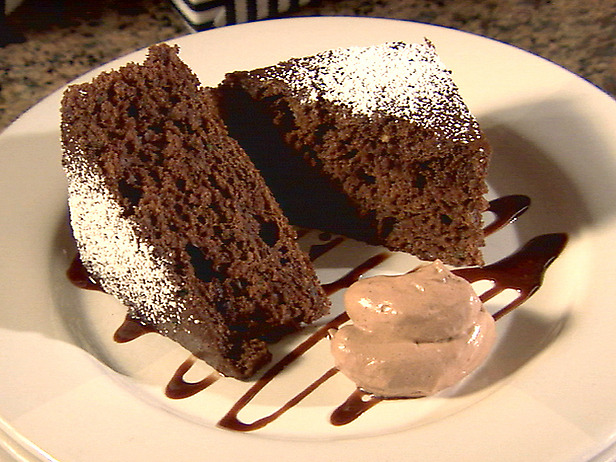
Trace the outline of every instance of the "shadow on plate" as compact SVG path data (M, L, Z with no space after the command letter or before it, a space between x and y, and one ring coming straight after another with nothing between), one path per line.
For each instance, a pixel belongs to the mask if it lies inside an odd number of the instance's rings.
M529 211L520 219L517 228L521 238L524 242L538 234L554 232L565 232L572 236L589 227L594 227L616 216L616 202L612 200L614 195L616 172L612 153L606 150L605 134L600 133L572 107L572 103L564 99L553 99L534 104L512 108L505 111L487 114L482 121L482 126L494 150L488 179L499 195L524 194L531 198L532 204Z

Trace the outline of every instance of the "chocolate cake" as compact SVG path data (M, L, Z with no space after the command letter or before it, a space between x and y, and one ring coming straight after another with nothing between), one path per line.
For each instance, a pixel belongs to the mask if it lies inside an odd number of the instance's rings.
M427 41L421 44L387 43L382 45L331 50L307 57L291 59L266 68L229 73L219 88L224 106L224 117L232 136L238 139L266 180L291 223L335 232L394 250L408 252L427 260L440 259L453 265L482 264L481 248L483 244L482 213L487 208L485 179L490 153L490 147L431 43Z
M224 127L211 90L201 87L196 75L177 57L177 48L160 45L151 48L143 65L131 63L117 71L102 74L89 83L70 86L62 101L63 164L68 178L71 225L83 265L103 289L126 305L130 317L179 343L225 375L243 379L248 377L271 358L266 343L317 319L328 311L329 303L305 254L296 246L296 236L257 169Z

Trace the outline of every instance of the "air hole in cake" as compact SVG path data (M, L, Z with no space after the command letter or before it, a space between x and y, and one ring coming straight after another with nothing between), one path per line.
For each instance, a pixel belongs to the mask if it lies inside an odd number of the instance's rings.
M152 132L157 134L161 134L163 131L162 127L158 125L152 125L148 127L148 130L152 131Z
M290 261L288 258L283 256L283 257L280 258L280 262L283 266L288 264ZM279 252L283 255L287 254L288 250L289 249L285 246L281 246L279 250Z
M417 174L413 183L413 186L418 189L421 190L426 186L427 182L426 177L421 174Z
M453 221L451 217L445 214L441 214L440 217L441 222L446 225L450 225L452 222Z
M242 250L244 247L244 243L240 240L235 240L231 234L224 232L224 228L218 225L212 226L212 234L219 238L221 242L226 245L233 244L237 250Z
M233 195L230 191L230 190L226 185L222 184L221 184L219 180L218 182L216 176L210 174L210 175L207 176L208 181L212 186L216 186L223 197L228 199L232 199Z
M118 183L118 188L121 195L128 200L131 206L134 207L138 204L144 192L139 188L132 185L122 178Z
M139 114L139 110L138 109L134 104L130 104L127 110L128 115L132 118L137 118Z
M192 128L187 125L184 121L176 120L171 121L173 122L174 126L178 128L179 131L183 133L186 132L190 133L192 132Z
M365 172L361 171L360 171L357 176L364 184L367 184L372 185L376 183L376 177Z
M185 248L190 257L190 262L193 267L196 277L202 281L208 283L212 282L215 279L224 279L224 275L215 270L214 267L213 262L205 257L200 249L192 244L187 244Z
M272 247L278 242L279 238L279 229L277 224L273 222L263 221L260 217L256 217L260 227L259 232L260 237L268 246Z
M222 196L228 199L232 199L233 197L233 195L228 188L225 188L221 187L220 190Z
M126 141L125 144L125 149L128 154L131 154L136 150L135 143L131 141Z
M151 162L151 158L149 154L145 152L141 152L138 156L140 161L146 164L148 164Z
M347 152L343 153L339 158L345 160L350 160L354 158L358 155L358 150L354 149L352 149Z
M246 288L249 284L248 283L245 279L235 279L230 282L230 285L234 295L239 297L241 296L245 296L245 292L244 292Z
M281 95L275 94L277 95L267 96L263 97L262 100L268 102L273 102L283 97Z
M219 216L222 217L224 216L224 213L219 204L215 203L211 203L210 205L209 203L209 208Z
M178 178L175 183L177 188L180 192L185 192L186 188L186 180L181 178Z
M329 131L334 129L334 127L330 124L323 124L318 126L316 131L315 132L315 137L319 138L323 138L326 134Z
M158 174L155 170L152 170L148 172L151 179L152 179L154 184L159 185L161 184L161 180L159 175Z

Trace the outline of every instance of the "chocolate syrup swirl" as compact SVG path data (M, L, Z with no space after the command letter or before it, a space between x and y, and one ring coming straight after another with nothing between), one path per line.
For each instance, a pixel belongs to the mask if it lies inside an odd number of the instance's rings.
M340 406L333 411L330 417L330 423L335 426L340 426L345 425L355 420L362 414L383 400L383 399L357 388Z
M488 209L491 212L495 214L495 219L488 225L484 229L484 235L487 236L492 234L500 229L516 220L516 219L530 208L531 201L529 197L524 195L509 195L490 201Z
M560 254L566 245L568 238L565 233L556 233L536 236L515 253L495 263L483 267L463 268L452 271L472 283L481 280L487 280L494 283L493 287L480 296L481 301L485 302L492 298L506 289L513 289L519 292L518 297L502 309L493 315L496 320L513 310L525 301L538 290L542 283L546 269Z
M519 297L493 315L496 320L513 310L529 298L541 286L546 269L563 250L567 241L567 234L556 233L537 236L512 255L488 266L457 269L455 273L472 283L481 280L488 280L494 283L493 287L479 297L485 302L504 290L509 288L519 291ZM256 395L285 369L320 341L327 337L330 330L336 329L349 320L348 315L344 312L318 330L264 373L234 405L218 423L220 427L237 431L252 431L262 428L296 405L326 381L338 373L338 369L334 367L328 370L274 412L251 423L242 422L238 417L239 412L254 399ZM490 235L515 220L529 208L530 200L527 196L511 195L491 201L488 209L496 218L484 228L484 235ZM350 423L384 399L356 388L345 401L331 413L330 422L337 426ZM189 397L208 387L221 377L216 371L198 382L188 382L183 378L196 359L193 355L178 368L164 391L169 398L178 399ZM386 260L390 254L386 252L373 256L336 281L322 285L325 292L330 295L353 284L364 274ZM77 287L93 290L101 290L100 286L90 278L77 255L66 274ZM152 331L127 316L125 321L116 332L114 339L118 342L126 342ZM343 242L344 238L321 237L326 243L313 245L309 251L310 260L315 260ZM301 228L298 232L300 238L309 231Z
M126 343L140 337L145 334L155 332L155 331L152 327L144 326L138 321L134 319L127 315L123 323L115 332L113 338L115 342L120 343Z
M191 355L187 360L182 363L168 384L165 390L165 394L168 398L175 399L182 399L187 398L203 390L213 384L221 377L219 373L215 371L210 374L200 381L194 382L189 382L184 379L185 374L189 371L197 359L196 357Z
M279 363L273 368L268 370L264 376L244 395L239 399L228 413L218 422L218 426L231 430L238 431L253 431L262 428L276 419L300 402L327 380L337 373L338 369L334 367L327 371L303 390L288 401L276 411L269 415L259 419L251 423L244 423L238 419L237 415L254 397L258 392L283 370L276 367ZM269 373L273 370L277 371L274 375ZM289 365L286 362L284 366Z
M67 277L71 283L80 288L90 290L103 291L100 285L90 277L81 260L78 253L73 259L66 273Z

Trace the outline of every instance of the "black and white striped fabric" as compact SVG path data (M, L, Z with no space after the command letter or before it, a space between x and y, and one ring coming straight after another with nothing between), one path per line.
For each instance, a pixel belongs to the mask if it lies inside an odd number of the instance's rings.
M283 13L291 11L311 2L311 0L172 0L175 6L192 28L196 30L202 30L214 27L243 23L276 16Z

